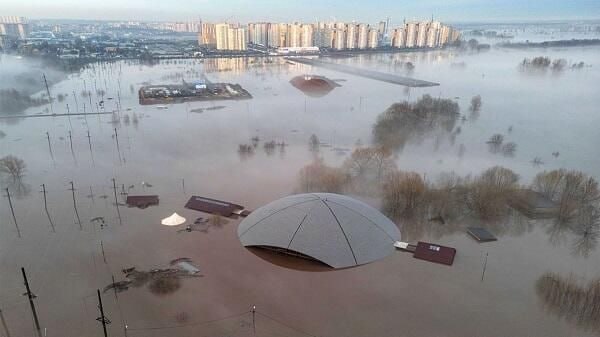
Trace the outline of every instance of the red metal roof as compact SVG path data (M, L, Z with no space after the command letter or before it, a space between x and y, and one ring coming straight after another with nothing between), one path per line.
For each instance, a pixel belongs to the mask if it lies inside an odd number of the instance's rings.
M415 252L413 257L424 260L432 262L437 263L448 265L452 265L456 254L456 249L435 244L423 242L418 242Z

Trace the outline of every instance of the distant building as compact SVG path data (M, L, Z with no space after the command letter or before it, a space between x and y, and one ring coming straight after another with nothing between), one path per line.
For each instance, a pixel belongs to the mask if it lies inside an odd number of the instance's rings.
M27 21L24 17L12 16L0 16L0 35L4 35L7 39L26 39L30 31L30 27Z
M368 35L368 37L367 48L371 49L375 49L379 47L380 37L379 38L379 33L377 29L370 29Z
M346 25L346 44L345 48L348 49L356 49L357 47L357 40L358 36L357 25L353 23L349 23L351 24Z
M270 38L269 40L270 35L269 33L271 24L265 22L261 23L248 23L248 42L252 44L260 45L265 46L270 45Z
M416 46L421 48L426 46L427 38L427 34L430 23L428 22L421 22L417 24L417 32L416 43L415 41Z
M286 47L299 47L301 46L301 42L302 26L297 23L293 23L295 24L290 24L288 27L287 42L285 46Z
M401 27L394 29L391 33L391 45L395 48L425 48L423 47L433 48L442 47L450 43L457 41L460 37L460 33L456 30L437 21L425 21L421 22L412 22L406 23Z
M336 50L341 50L346 49L346 39L345 30L343 29L337 28L333 30L332 35L333 35L332 40L332 48Z
M301 40L300 47L313 47L314 45L313 32L313 26L309 24L304 24L303 26L302 24L301 35Z
M357 47L359 49L367 49L369 44L368 45L369 39L369 25L365 24L359 24L358 26Z
M398 28L393 30L392 29L391 38L391 46L395 48L404 48L407 46L406 43L406 36L405 29L403 28Z
M230 28L230 25L225 23L220 23L222 24L216 24L215 27L216 49L219 50L229 50L228 43L228 32Z
M201 28L198 39L199 45L203 46L212 47L216 47L216 25L211 23L202 23Z

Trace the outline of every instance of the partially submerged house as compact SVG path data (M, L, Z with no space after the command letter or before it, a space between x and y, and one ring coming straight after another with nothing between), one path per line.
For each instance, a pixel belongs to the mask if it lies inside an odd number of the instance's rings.
M513 208L529 218L534 219L541 219L554 217L558 214L559 208L556 202L555 202L538 192L528 189L523 189L515 192L512 198L509 199L509 205Z

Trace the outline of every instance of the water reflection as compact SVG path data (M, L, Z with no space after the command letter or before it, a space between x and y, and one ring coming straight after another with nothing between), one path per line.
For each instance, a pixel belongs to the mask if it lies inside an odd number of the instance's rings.
M321 272L332 271L332 268L318 261L306 259L283 253L275 252L277 251L256 247L246 247L246 249L258 257L268 262L281 267L300 271Z
M553 273L546 273L539 278L535 285L538 296L546 310L571 323L585 330L590 330L596 332L600 332L600 279L594 280L585 285L581 285L572 277L565 278Z

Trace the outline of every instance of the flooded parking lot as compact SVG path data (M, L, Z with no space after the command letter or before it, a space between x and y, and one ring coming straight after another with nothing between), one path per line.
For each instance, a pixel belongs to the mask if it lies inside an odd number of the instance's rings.
M373 263L354 268L330 271L244 249L237 238L238 218L202 231L184 231L160 225L160 220L176 212L191 222L207 215L183 207L192 194L225 200L253 209L298 190L298 172L315 158L308 141L313 133L322 141L319 154L329 166L340 166L357 144L371 144L377 116L394 103L406 100L413 102L424 94L454 100L461 108L451 132L443 128L423 128L411 133L395 151L394 161L399 168L432 177L451 170L465 177L499 164L515 171L525 185L540 171L562 168L576 169L600 179L597 84L600 78L597 62L598 48L540 50L494 50L484 53L461 53L450 50L413 53L371 54L328 61L440 83L438 87L406 89L400 86L277 59L168 60L150 66L128 61L92 65L49 87L53 95L64 94L64 100L52 103L53 113L84 111L116 111L107 115L1 119L0 156L15 155L27 164L21 185L9 189L21 239L18 235L6 197L0 205L0 308L11 336L31 335L35 332L19 268L27 269L41 324L48 336L101 336L95 290L126 278L122 270L133 267L143 271L168 268L173 259L189 257L204 277L185 278L164 286L175 291L157 294L148 287L134 287L121 293L104 292L104 307L110 319L109 334L134 336L251 336L254 328L263 336L507 336L511 335L594 336L600 332L592 314L577 315L578 309L560 303L560 296L550 296L549 276L570 280L582 289L600 277L598 241L579 251L575 234L553 235L551 223L511 218L501 223L487 223L499 241L481 244L470 238L462 226L431 223L422 226L398 222L405 242L426 241L454 247L458 250L453 267L430 264L400 252ZM199 102L159 106L139 106L138 87L197 79L202 73L213 82L240 83L253 97L252 101ZM518 70L521 60L541 55L593 65L580 71L532 73ZM323 75L341 85L320 98L305 94L289 83L291 79L308 74ZM510 157L489 151L488 138L497 133L519 146ZM125 206L124 195L159 195L160 203L142 210ZM476 114L468 110L472 96L482 95L482 109ZM239 152L239 145L250 143L254 137L259 144L250 154ZM372 196L356 196L378 208L380 201ZM24 114L44 113L49 106L29 108ZM27 61L3 58L0 67ZM48 214L45 210L41 184L45 184ZM404 63L414 63L414 69L408 71ZM263 146L271 141L282 146Z

